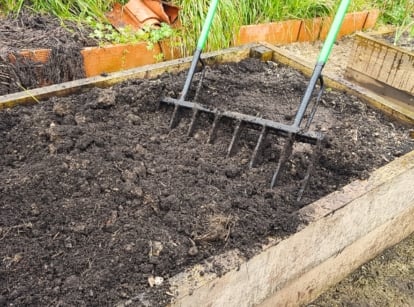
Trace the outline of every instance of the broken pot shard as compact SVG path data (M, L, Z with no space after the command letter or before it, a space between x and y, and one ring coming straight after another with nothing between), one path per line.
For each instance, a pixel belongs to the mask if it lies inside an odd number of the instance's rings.
M177 20L179 8L178 7L160 0L131 0L124 6L118 3L114 4L112 11L107 13L106 16L113 26L118 29L128 26L135 30L141 28L146 25L160 25L161 21L172 25Z

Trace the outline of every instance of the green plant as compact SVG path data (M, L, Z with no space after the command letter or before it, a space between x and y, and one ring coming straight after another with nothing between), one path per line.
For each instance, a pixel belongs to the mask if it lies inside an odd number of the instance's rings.
M397 26L401 25L407 17L413 12L414 8L414 2L411 0L375 0L377 6L381 12L381 16L380 18L382 23L389 24Z
M172 37L177 33L172 27L165 23L161 23L161 26L156 28L148 26L147 26L137 32L142 32L144 35L144 41L148 42L148 47L149 49L153 49L154 45L164 40Z
M7 13L11 13L17 15L19 14L21 10L24 3L24 0L1 0L0 3L0 13L2 12Z
M394 44L398 44L398 42L401 38L404 33L406 33L413 38L414 34L414 0L376 0L376 2L381 11L381 15L380 19L381 23L395 26L396 28L394 39Z
M154 60L155 58L156 62L160 62L164 60L164 55L163 53L159 53L155 55L154 56Z
M224 0L220 1L207 43L206 50L215 50L228 47L233 42L233 36L242 25L246 25L253 24L278 21L290 19L304 19L332 15L340 1L334 0L321 1L319 0ZM195 47L208 7L209 1L205 0L176 0L177 5L181 7L180 16L182 24L185 25L181 39L182 41L182 53L187 55L192 53ZM366 9L378 6L375 0L356 0L352 2L350 10L354 10Z
M26 7L32 11L35 12L52 14L62 20L70 20L81 23L88 15L98 21L101 20L105 20L105 12L108 11L116 0L56 0L52 1L48 0L0 0L0 8L3 13L7 14L11 13L12 14L18 15L23 8Z
M98 40L100 44L113 43L121 44L124 43L129 43L146 42L149 50L153 50L154 45L165 39L170 38L174 35L176 31L166 23L161 23L160 27L145 26L141 29L135 30L129 27L120 28L118 30L112 27L112 25L96 21L89 16L86 20L89 25L94 31L89 36Z
M414 17L412 16L407 16L404 20L402 24L396 28L394 40L394 45L397 45L403 35L404 35L406 32L409 37L414 38Z
M175 37L183 55L191 54L195 47L209 4L209 0L174 0L173 3L181 7L180 16L182 27L179 31L163 26L159 30L145 29L137 34L129 28L117 31L108 24L104 15L111 7L116 0L0 0L0 6L7 12L19 12L23 6L28 6L32 10L38 12L47 12L53 14L63 20L70 19L82 23L86 21L93 29L93 36L103 43L107 42L120 43L133 42L144 40L148 42L150 48L157 42L165 38ZM226 48L232 44L235 34L242 25L246 25L290 19L303 19L331 15L340 1L337 0L221 0L207 41L206 50L214 50ZM350 10L357 10L383 6L389 3L388 7L392 10L392 3L399 2L414 2L410 0L382 0L356 0L351 2ZM120 0L121 4L125 4L129 0Z

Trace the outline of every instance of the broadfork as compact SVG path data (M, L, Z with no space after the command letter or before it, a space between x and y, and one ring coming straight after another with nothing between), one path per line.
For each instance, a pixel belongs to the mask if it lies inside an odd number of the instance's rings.
M301 101L292 124L288 125L259 117L214 108L195 102L201 88L205 73L205 64L201 56L218 4L219 0L212 0L196 47L183 89L178 99L168 97L162 98L162 102L173 105L174 109L170 123L170 129L176 128L180 118L180 108L192 109L193 113L188 132L189 137L193 135L197 118L201 112L212 114L214 118L209 137L209 144L214 141L218 124L222 118L228 118L236 122L232 139L227 151L227 156L233 155L242 127L246 125L258 127L261 132L251 158L249 166L254 167L266 136L271 133L287 138L280 154L276 169L271 180L270 188L274 187L280 177L284 167L292 153L295 141L316 145L316 149L312 153L309 164L296 200L300 200L307 185L314 165L314 161L324 142L324 135L319 132L308 131L324 91L324 83L322 72L333 46L351 0L341 0L340 4L320 53L309 82ZM193 101L186 100L191 86L198 62L202 65L201 76L196 89ZM318 82L319 86L316 97L305 125L301 127L306 111L314 96Z

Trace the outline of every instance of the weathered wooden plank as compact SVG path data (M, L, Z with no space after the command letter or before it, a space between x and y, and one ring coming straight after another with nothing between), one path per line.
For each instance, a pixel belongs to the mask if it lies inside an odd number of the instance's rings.
M349 61L348 68L358 73L389 85L397 89L408 93L414 96L414 53L404 49L386 43L371 37L364 34L357 34L355 37L355 44Z
M188 69L191 61L191 57L184 58L140 67L113 73L103 76L103 75L63 83L12 94L0 96L0 109L12 107L21 104L35 103L42 100L55 96L66 96L93 87L107 87L126 80L144 78L155 78L165 72L176 72ZM252 44L239 47L230 48L225 50L202 54L202 58L208 63L236 61L249 57L250 49L257 45Z
M386 249L400 242L414 232L412 220L414 220L414 209L410 209L396 217L392 220L377 228L370 233L348 246L300 277L290 283L267 299L259 306L263 307L286 306L296 306L311 302L328 289L330 285L333 285L339 282L352 272L365 263L369 261Z
M355 84L336 75L324 73L324 78L326 86L347 92L358 97L371 106L379 110L392 117L409 124L414 124L414 106L398 101L387 99L361 86ZM262 42L261 44L274 51L273 56L273 60L292 67L301 71L306 75L310 76L313 70L314 64L307 62L300 58L291 54L288 52L270 44Z
M397 104L405 103L407 106L414 105L414 96L407 93L407 92L399 90L396 88L388 84L354 70L352 68L348 67L346 71L346 75L347 79L372 91L379 95L387 98L388 100L391 99Z

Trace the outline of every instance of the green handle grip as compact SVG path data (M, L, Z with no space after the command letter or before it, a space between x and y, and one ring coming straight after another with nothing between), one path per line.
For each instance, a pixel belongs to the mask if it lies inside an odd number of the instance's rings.
M350 0L342 0L340 4L331 26L328 33L327 37L324 43L318 59L318 63L323 64L325 64L330 54L338 33L340 29L349 5L350 4Z
M197 45L197 49L201 50L203 49L208 36L209 31L216 11L219 0L212 0L209 7L206 19L205 20L202 29Z

